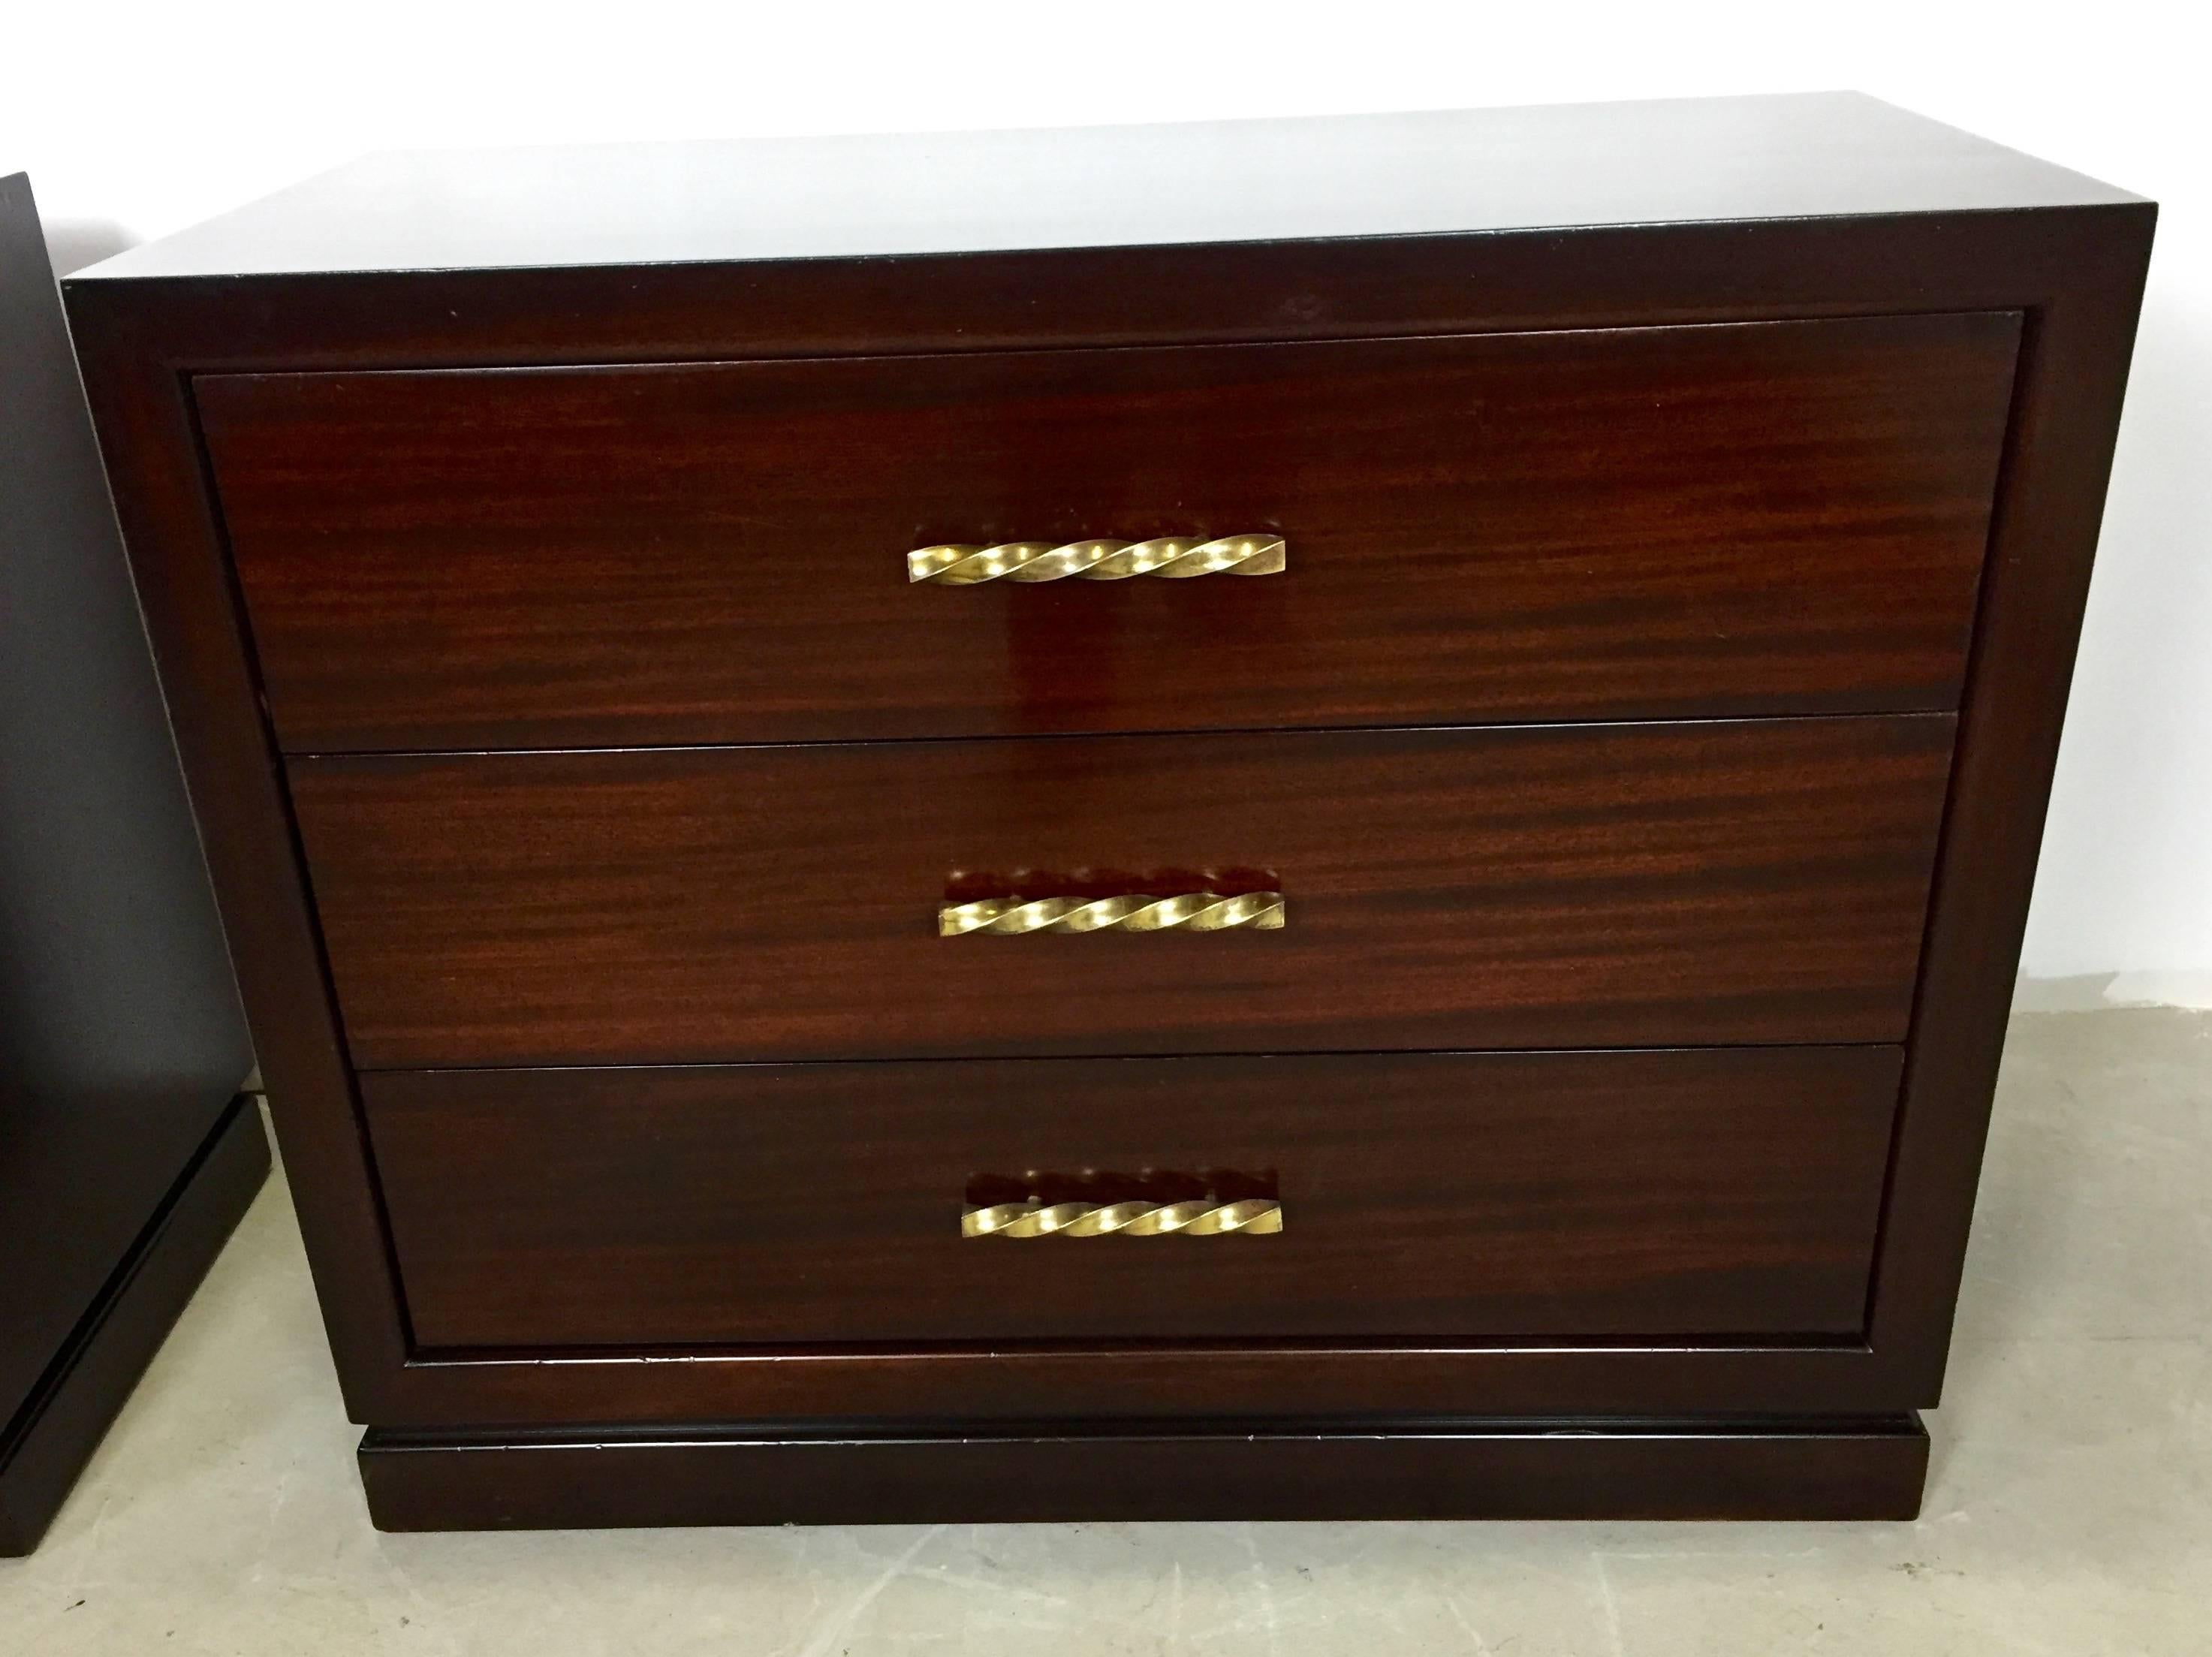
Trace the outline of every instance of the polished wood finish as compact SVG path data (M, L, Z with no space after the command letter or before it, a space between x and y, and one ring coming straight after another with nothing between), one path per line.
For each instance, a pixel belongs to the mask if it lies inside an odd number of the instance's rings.
M2128 192L1856 93L1829 93L1164 124L447 152L375 155L109 262L93 278L137 282L322 273L346 276L603 267L632 278L639 266L788 264L1016 251L1155 251L1182 243L1274 244L1781 222L1972 214L2144 203ZM1318 294L1275 323L1326 312L1328 295Z
M1947 715L1789 722L938 744L300 761L291 790L353 1058L364 1067L964 1055L1899 1040L1909 1010L1953 734ZM1144 889L1138 871L1267 870L1288 906L1280 932L939 938L936 905L963 876L1121 869L1102 884Z
M1940 1395L1988 1125L2122 403L2148 251L2148 215L2135 237L2112 236L2082 252L2066 286L2037 310L2027 349L1980 611L1977 646L1914 1023L1903 1118L1893 1165L1873 1337L1931 1401Z
M242 1016L27 180L0 177L0 1551L27 1549L60 1502L219 1241L179 1231L125 1302L122 1282L252 1065Z
M364 1102L415 1332L424 1347L984 1342L1167 1338L1443 1338L1858 1334L1900 1065L1896 1049L1868 1047L1659 1053L1000 1061L643 1070L398 1073L365 1078ZM961 1235L963 1195L980 1176L1036 1170L1216 1168L1265 1170L1285 1209L1279 1235L1013 1240Z
M2014 313L1283 345L924 356L562 371L208 377L195 388L279 742L292 751L571 746L1952 707L1957 701L2018 343ZM1287 537L1290 566L1281 577L909 587L902 555L924 544L1261 531Z
M618 1434L410 1435L372 1430L359 1456L373 1518L386 1531L676 1525L927 1523L950 1511L982 1520L1117 1521L1255 1519L1736 1519L1911 1520L1918 1514L1929 1442L1917 1416L1688 1423L1444 1420L1407 1424L1225 1421L1172 1432L1047 1425L954 1432L857 1427L806 1434L730 1428Z
M1297 137L1310 158L1343 144L1366 155L1297 192L1252 192L1240 213L1234 128L1180 158L1172 131L1127 140L1167 163L1054 198L1054 213L1012 222L969 191L973 167L935 167L890 237L873 221L841 244L830 189L787 218L753 185L791 173L708 160L703 191L639 190L629 160L372 165L71 282L71 317L253 1019L349 1409L363 1422L512 1442L497 1423L673 1435L716 1423L810 1420L825 1391L885 1422L1166 1421L1589 1414L1624 1419L1866 1416L1935 1403L2013 967L2155 211L2148 203L1861 100L1816 98L1506 115L1388 127L1322 123ZM656 363L1382 338L1916 314L2020 312L2023 340L1978 604L1865 1336L1778 1346L1700 1338L1589 1345L1530 1336L1461 1344L1059 1343L1036 1350L789 1348L447 1355L416 1347L400 1296L284 783L198 429L192 386L210 375ZM623 1461L562 1507L565 1522L678 1512L690 1453ZM489 1476L441 1472L427 1499L461 1520ZM647 175L690 168L691 153L662 149L639 162ZM1528 1454L1562 1469L1575 1452L1551 1439ZM1279 166L1282 132L1240 153ZM429 198L469 203L459 215L410 212ZM860 1498L868 1474L817 1473ZM1514 163L1425 166L1434 155Z

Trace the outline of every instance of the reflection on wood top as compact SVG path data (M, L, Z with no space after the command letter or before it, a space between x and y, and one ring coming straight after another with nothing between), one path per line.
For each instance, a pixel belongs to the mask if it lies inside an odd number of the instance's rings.
M1838 93L1507 109L927 135L789 138L375 155L79 273L75 282L336 272L711 263L1537 230L1584 227L2114 204L2138 197L1859 94Z

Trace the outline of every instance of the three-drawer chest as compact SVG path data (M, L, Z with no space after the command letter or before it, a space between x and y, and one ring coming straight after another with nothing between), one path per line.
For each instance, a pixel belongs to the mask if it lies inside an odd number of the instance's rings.
M1863 98L1826 95L1462 114L374 158L107 264L68 286L77 343L219 893L377 1522L389 1527L1237 1515L1909 1515L1918 1504L2019 944L2152 233L2148 203Z

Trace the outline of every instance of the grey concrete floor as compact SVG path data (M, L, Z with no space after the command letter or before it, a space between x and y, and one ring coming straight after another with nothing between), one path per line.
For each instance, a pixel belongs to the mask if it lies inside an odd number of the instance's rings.
M280 1185L265 1193L178 1327L37 1557L0 1563L0 1653L64 1654L566 1654L1130 1653L1453 1652L1617 1657L1674 1654L2212 1654L2212 1015L2133 1011L2023 1016L2014 1021L1947 1396L1923 1518L1911 1525L1316 1524L1093 1525L381 1536L369 1527L289 1206Z

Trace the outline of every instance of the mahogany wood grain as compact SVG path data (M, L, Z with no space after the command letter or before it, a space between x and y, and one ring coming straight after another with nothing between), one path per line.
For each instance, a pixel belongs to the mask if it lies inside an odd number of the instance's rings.
M935 1344L1076 1339L1351 1337L1459 1340L1533 1332L1559 1339L1701 1334L1854 1337L1861 1327L1901 1057L1894 1047L1636 1053L1062 1060L379 1074L363 1079L364 1103L416 1338L426 1347L678 1346L873 1342ZM1283 1206L1278 1235L969 1238L960 1233L963 1194L979 1174L1217 1168L1267 1172Z
M847 251L766 230L746 190L583 191L608 170L495 160L484 210L456 220L410 209L477 185L441 161L356 170L68 283L71 321L252 1023L348 1404L357 1420L451 1429L502 1456L530 1434L491 1423L585 1423L603 1442L635 1423L672 1445L689 1423L816 1420L824 1398L885 1421L973 1423L967 1500L1012 1507L1024 1478L1120 1461L1085 1443L1068 1460L980 1448L1012 1421L1445 1415L1694 1417L1710 1437L1730 1412L1862 1415L1936 1402L2012 974L2155 211L2148 203L1857 99L1741 102L1449 118L1512 167L1382 167L1402 188L1286 191L1274 234L1239 240L1218 168L1189 190L1055 196L1049 243L1019 224L932 208L925 234L805 215ZM1835 1344L1469 1342L1076 1344L1012 1351L795 1348L432 1357L412 1352L252 649L196 422L191 387L206 375L605 364L1364 338L1971 312L2021 312L2025 336L1983 584L1866 1339ZM748 1451L690 1444L601 1459L592 1478L534 1472L516 1483L453 1449L415 1449L411 1520L477 1518L532 1485L564 1521L683 1516L765 1466ZM1595 1466L1626 1511L1640 1489L1721 1465L1698 1454L1641 1482L1628 1465L1535 1429L1513 1448L1540 1478ZM1356 1471L1290 1456L1279 1466L1348 1501ZM871 1442L854 1451L855 1488L906 1460ZM1408 1447L1395 1477L1441 1473L1448 1451ZM1814 1465L1788 1455L1766 1463L1795 1490L1815 1487ZM1433 152L1405 125L1371 156ZM1225 240L1170 246L1177 216ZM697 151L668 150L652 163L696 177ZM1175 130L1128 140L1167 156Z
M76 335L83 375L185 775L271 1112L287 1181L302 1198L296 1207L344 1401L357 1419L396 1405L408 1344L345 1058L276 757L261 710L256 667L235 596L185 381L143 354L135 329L106 337L112 355Z
M1144 737L296 761L292 792L353 1059L367 1068L954 1055L1700 1044L1742 1041L1896 1041L1905 1028L1951 747L1948 715L1777 722ZM939 938L936 906L971 877L1088 869L1270 871L1287 902L1281 931Z
M1957 701L2016 352L2018 317L1987 314L1346 343L507 372L205 377L196 387L279 741L293 751L528 747L1944 707ZM1261 531L1285 535L1291 561L1281 576L909 587L902 555L917 545Z

